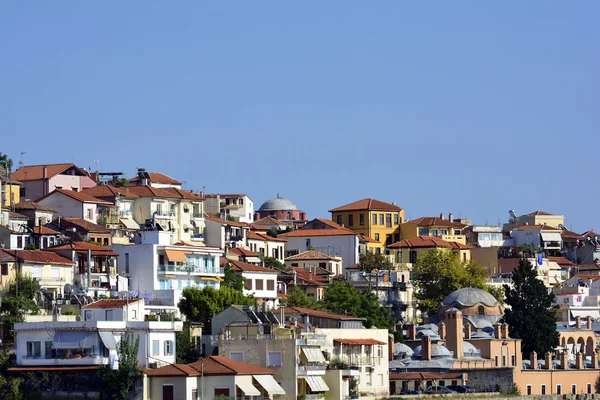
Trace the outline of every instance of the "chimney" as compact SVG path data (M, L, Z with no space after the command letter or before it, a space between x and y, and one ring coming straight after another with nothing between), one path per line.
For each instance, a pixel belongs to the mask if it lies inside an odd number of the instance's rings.
M561 369L565 370L569 369L568 359L569 359L568 351L561 351L560 356L560 363Z
M576 316L576 328L580 329L581 327L581 318L580 316Z
M583 361L583 352L581 351L577 353L576 358L576 369L584 369L585 367Z
M49 190L49 183L47 182L48 174L47 167L44 166L43 171L43 195L44 195L48 194Z
M448 216L448 220L452 222L453 222L453 213L449 213Z
M464 339L471 339L472 333L472 328L470 324L468 322L464 327Z
M502 326L502 338L504 339L508 339L509 337L509 327L507 323L503 323Z
M493 324L494 336L496 339L501 339L502 337L502 325L499 323Z
M461 311L455 308L451 308L445 312L445 317L447 328L447 333L446 346L449 350L454 352L454 358L459 360L464 358L463 347L463 316Z
M394 345L395 343L393 334L389 334L388 337L388 360L390 361L394 359Z
M440 339L445 340L446 338L447 333L446 332L446 326L444 322L443 321L438 324L438 331L440 338Z
M416 338L416 325L414 324L410 324L406 325L406 335L408 340L415 340Z
M444 218L444 214L442 213L440 213L440 217L439 218L443 220Z
M598 367L599 354L597 349L594 349L592 353L591 359L592 367L593 369L597 369Z
M552 370L553 368L553 364L552 366L553 361L552 354L551 352L546 352L545 355L545 369Z
M587 328L588 330L592 330L592 328L593 320L591 316L587 316Z
M536 370L538 369L537 353L534 351L530 353L530 359L531 369Z
M305 329L306 332L309 332L309 327L310 323L309 322L309 318L308 314L305 314L303 317L303 322Z
M421 339L421 359L430 361L432 359L431 354L431 336L427 336L423 335Z

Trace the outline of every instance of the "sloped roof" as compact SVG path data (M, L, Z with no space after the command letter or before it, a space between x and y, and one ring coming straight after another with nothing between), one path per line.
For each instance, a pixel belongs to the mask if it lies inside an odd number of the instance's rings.
M57 211L49 207L40 204L33 201L23 201L16 204L15 207L16 210L34 210L52 212L57 212Z
M23 219L27 220L30 218L27 216L16 212L10 211L9 214L9 219Z
M548 259L550 261L556 262L557 264L562 266L565 265L574 265L571 261L564 257L560 256L549 256Z
M337 320L346 320L365 321L365 318L356 317L347 315L342 315L334 314L322 311L315 310L299 307L287 307L283 309L285 314L295 314L306 315L315 317L332 319Z
M44 168L46 168L47 178L50 178L64 172L72 167L76 169L83 176L89 175L84 171L72 163L63 163L61 164L33 165L27 166L23 166L13 173L13 178L20 181L30 181L43 179L44 173Z
M171 364L155 369L145 369L144 372L147 376L156 377L174 377L178 376L189 377L193 377L200 376L200 372L188 365L184 364Z
M497 306L498 302L491 294L481 289L471 287L467 287L456 290L448 295L442 302L441 305L445 306L458 305L465 307L470 307L479 304L483 304L487 306Z
M320 252L313 250L308 250L301 253L288 257L285 259L286 261L301 260L339 260L334 257L326 255Z
M60 228L66 228L73 227L81 229L88 232L103 233L110 233L111 229L104 227L94 223L88 221L82 218L60 218Z
M235 247L237 248L231 248L227 251L231 254L234 254L239 256L252 257L260 257L260 254L243 248L239 248Z
M117 187L110 185L99 185L97 186L83 189L82 192L88 195L99 198L111 198L119 196L130 197L140 197L128 191L129 187Z
M273 237L266 234L258 233L259 232L250 231L247 236L248 240L266 241L281 242L287 242L286 238Z
M275 225L283 226L287 225L283 222L275 218L268 216L260 219L252 223L251 225L261 225L268 226Z
M204 216L205 220L209 220L210 221L219 223L223 225L228 225L238 227L249 227L249 224L247 223L235 221L226 221L219 217L211 214L205 213Z
M575 232L565 229L563 229L561 233L561 237L564 239L574 239L578 240L583 239L584 235L581 235Z
M73 242L61 244L47 248L48 251L73 250L80 253L85 252L91 250L93 255L111 255L115 256L117 255L112 248L102 246L95 244L82 241L75 241Z
M14 258L16 257L23 261L36 263L55 264L74 265L74 262L55 253L50 251L34 250L7 250L4 249L0 250L10 254Z
M141 300L140 298L134 298L130 299L104 299L93 302L82 307L86 309L101 309L118 308L122 308L129 304L135 303Z
M600 236L600 235L596 233L592 230L590 230L581 234L581 236L588 237L595 237Z
M86 203L92 203L104 205L112 205L112 203L94 197L82 192L77 192L70 190L61 189L57 189L36 200L37 203L49 197L54 195L59 194L65 195L75 200Z
M280 272L277 270L271 269L256 265L251 264L237 260L227 259L230 264L233 271L240 272L266 273L273 274L277 274Z
M165 184L179 185L183 184L181 182L169 176L159 172L152 172L148 173L150 178L150 182ZM137 176L128 180L130 182L138 182L142 180Z
M450 226L458 228L463 228L466 226L460 223L444 219L437 217L421 217L404 223L409 224L414 224L418 226L425 227L430 227L435 226L446 227Z
M525 215L526 216L549 216L553 215L553 214L543 211L537 210L539 211L534 211L530 213Z
M547 225L521 225L513 228L513 230L524 230L550 230L554 231L559 230L561 229L557 228Z
M157 188L146 185L144 186L131 186L127 188L127 196L133 195L138 197L145 198L156 198L160 197L167 198L181 198L179 194L166 190L166 188Z
M60 232L54 230L45 226L40 226L32 227L32 234L43 235L60 235Z
M360 200L329 210L329 212L352 211L364 210L389 211L402 211L402 208L394 204L385 202L370 198L367 198Z
M164 190L178 196L183 199L187 200L198 201L202 201L206 198L198 194L191 191L172 187L164 188Z
M326 236L349 235L358 235L357 233L334 222L330 220L319 218L317 218L300 228L294 231L289 232L279 235L285 237ZM310 228L312 221L317 221L321 223L327 227L318 229Z
M204 376L219 375L275 375L277 372L273 370L242 362L233 360L222 356L211 356L187 365L198 371L203 371Z
M440 247L444 247L448 248L453 246L449 242L437 237L431 236L419 236L412 239L406 239L396 243L390 245L389 248L417 248Z

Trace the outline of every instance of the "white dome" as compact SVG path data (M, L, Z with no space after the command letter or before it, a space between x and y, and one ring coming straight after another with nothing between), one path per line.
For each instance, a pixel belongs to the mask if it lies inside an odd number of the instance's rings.
M290 200L278 196L269 200L268 200L261 205L258 211L279 211L298 210L297 206Z

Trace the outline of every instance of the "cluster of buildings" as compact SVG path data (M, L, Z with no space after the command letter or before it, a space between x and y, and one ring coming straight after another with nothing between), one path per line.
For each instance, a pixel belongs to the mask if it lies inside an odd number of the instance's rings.
M141 337L139 364L147 369L144 387L145 398L157 399L209 397L213 396L307 398L379 397L434 385L469 382L481 389L507 389L515 382L524 394L589 393L599 374L595 333L600 331L600 236L592 231L577 233L566 229L564 216L538 211L518 216L513 210L504 226L473 225L470 220L442 214L405 220L405 210L396 204L367 198L330 209L330 218L312 218L279 193L255 210L253 201L247 194L216 194L184 189L182 182L165 174L139 169L137 175L125 180L121 174L90 172L71 163L23 166L11 173L0 163L0 297L19 273L31 275L41 287L36 299L43 313L14 326L17 370L117 366L116 345L125 332L134 331ZM510 274L521 258L529 258L545 285L557 295L561 341L559 361L547 355L521 355L519 340L509 338L507 327L498 323L504 310L492 297L469 287L442 302L439 315L423 319L416 306L410 272L420 256L436 248L451 252L464 262L474 261L487 268L490 285L510 284ZM254 295L258 305L248 308L232 306L214 318L211 333L195 326L193 336L208 358L190 365L175 364L175 332L182 330L181 322L160 321L161 315L179 316L178 304L186 287L219 289L227 267L244 279L244 293ZM381 306L389 309L406 341L396 344L386 330L365 329L360 318L286 307L284 302L290 287L298 287L317 300L323 299L327 287L337 278L376 293ZM368 251L385 257L394 268L365 271L360 266L360 256ZM80 315L68 315L74 307Z

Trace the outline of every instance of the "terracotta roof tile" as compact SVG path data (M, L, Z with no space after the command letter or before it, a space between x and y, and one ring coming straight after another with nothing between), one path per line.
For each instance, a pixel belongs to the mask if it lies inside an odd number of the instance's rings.
M344 315L333 314L322 311L315 310L299 307L287 307L283 309L285 314L296 314L305 315L322 318L327 318L337 320L346 320L365 321L365 318L356 317L352 316ZM273 312L277 315L278 309Z
M161 173L157 172L150 172L149 174L150 178L150 182L165 184L179 185L183 184L182 183L173 178ZM141 180L137 175L136 177L129 179L129 182L138 182Z
M163 188L157 188L145 185L147 186L132 186L128 187L126 192L128 197L132 196L131 195L143 198L181 198L179 194L176 194L167 190Z
M463 379L463 373L457 372L431 373L433 372L408 372L404 373L389 373L389 381L395 380L414 381L424 381L430 380L432 381L445 379L446 380L459 380Z
M448 242L439 238L431 236L419 236L412 239L406 239L388 246L390 248L412 248L443 247L448 248L453 246Z
M81 307L87 309L101 309L118 308L122 308L129 304L136 303L142 299L136 298L131 299L105 299L96 301Z
M249 227L249 224L243 222L231 221L226 221L217 216L210 214L205 213L204 216L205 219L211 221L223 224L224 225L228 225L238 227Z
M9 219L23 219L28 220L29 218L30 217L26 217L28 216L15 212L11 211L9 213Z
M55 264L74 265L74 262L55 253L50 251L34 250L3 250L5 249L1 250L9 254L14 258L16 257L21 260L27 262L40 263L51 264Z
M264 241L281 242L287 242L287 240L283 238L269 236L269 235L256 232L252 231L248 232L248 240Z
M47 178L50 178L64 172L73 167L83 176L87 176L87 173L72 163L64 163L62 164L55 164L39 165L23 166L13 173L13 178L20 181L26 181L39 180L43 179L44 173L44 168L46 168Z
M165 191L172 193L175 195L177 195L183 199L187 200L198 201L203 201L204 197L191 191L181 189L172 187L168 187L170 188L164 188Z
M554 231L559 230L561 229L557 228L547 225L520 225L522 226L517 226L512 229L515 230L543 230L547 231L550 230Z
M155 377L171 377L175 376L192 377L200 376L200 372L188 365L184 364L171 364L159 368L153 369L144 369L144 373L148 376Z
M49 197L57 194L61 194L69 197L80 202L91 203L99 204L112 205L112 203L97 198L89 195L83 192L77 192L70 190L60 189L57 189L35 201L39 202Z
M35 210L52 212L56 212L57 211L51 208L40 204L33 201L23 201L16 204L15 207L16 210Z
M358 235L357 233L334 222L330 220L318 218L311 221L307 224L300 228L294 231L289 232L279 235L285 237L331 236L346 235ZM315 221L320 223L327 228L320 228L316 229L311 227L313 226Z
M285 261L304 260L338 260L337 258L330 256L324 254L314 250L308 250L303 252L286 258Z
M118 196L131 197L139 197L129 192L129 187L117 187L110 185L99 185L97 186L83 189L81 192L97 198L114 198Z
M198 371L203 371L204 376L225 375L275 375L277 372L273 370L237 361L221 356L211 356L187 365Z
M375 199L369 198L364 198L366 199L359 200L352 203L348 204L329 210L329 212L351 211L366 210L397 211L402 211L402 208L394 204L383 202Z
M281 221L269 216L262 218L252 223L251 225L259 225L257 226L263 225L267 226L276 225L285 226L286 224Z
M583 235L581 235L575 232L565 229L563 229L561 233L562 238L565 239L572 239L579 240L583 239Z
M543 211L538 210L525 215L526 216L548 216L553 215L553 214Z
M596 233L592 230L590 230L585 232L580 236L589 237L595 237L600 236L600 235Z
M463 228L466 226L460 223L444 219L437 217L421 217L404 223L409 224L414 224L418 226L425 227L439 226L440 227L446 227L450 226L458 228Z
M369 338L365 339L356 339L338 338L334 338L333 341L338 343L350 345L384 345L388 343L384 342L377 340Z
M260 254L243 248L230 248L228 252L235 255L247 257L260 257Z
M52 251L71 250L81 253L91 250L92 255L108 255L117 256L113 249L95 244L81 241L76 241L74 242L66 243L47 248L48 251Z
M574 265L571 261L564 257L560 256L549 256L548 259L550 261L556 262L557 264L562 266L565 265Z
M76 229L80 229L84 231L98 233L110 233L111 231L110 229L88 221L82 218L60 218L60 228L68 228L75 227Z
M227 259L231 265L232 270L238 272L245 272L262 273L277 274L281 271L277 270L271 269L256 265L251 264L237 260Z
M600 265L598 264L592 263L594 264L583 264L577 265L577 269L580 271L589 271L600 270Z
M60 235L61 233L45 226L38 226L32 228L32 234L39 235Z
M359 263L355 264L353 264L345 268L348 269L355 270L355 269L357 270L361 268L359 267L361 267Z

